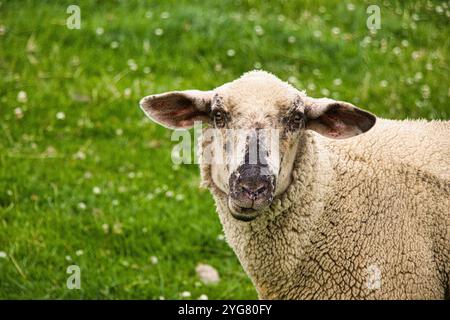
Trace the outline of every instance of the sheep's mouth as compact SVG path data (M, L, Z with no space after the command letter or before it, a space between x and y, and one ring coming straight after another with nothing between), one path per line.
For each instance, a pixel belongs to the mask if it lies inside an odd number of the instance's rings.
M229 198L228 205L229 209L232 216L234 218L241 221L248 222L253 220L260 215L260 211L256 210L257 209L241 207L236 204L230 199Z

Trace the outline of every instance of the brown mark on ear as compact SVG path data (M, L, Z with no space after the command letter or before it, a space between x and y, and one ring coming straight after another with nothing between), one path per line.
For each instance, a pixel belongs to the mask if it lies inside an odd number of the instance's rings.
M317 132L324 136L335 139L346 139L363 133L372 128L376 121L376 117L370 113L345 102L336 101L329 99L312 99L313 103L305 107L305 113L307 116L307 123L306 128Z
M164 126L172 129L181 128L188 128L192 127L195 121L209 122L209 116L213 94L209 91L188 90L186 91L177 91L147 96L140 101L140 106L147 116L156 122Z

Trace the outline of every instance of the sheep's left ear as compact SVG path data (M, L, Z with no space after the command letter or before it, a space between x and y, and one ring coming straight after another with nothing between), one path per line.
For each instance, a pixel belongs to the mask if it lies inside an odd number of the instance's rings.
M306 128L317 132L324 136L335 139L346 139L358 135L367 131L374 126L376 119L374 115L349 103L341 101L336 101L331 99L325 98L316 99L307 97L305 101Z

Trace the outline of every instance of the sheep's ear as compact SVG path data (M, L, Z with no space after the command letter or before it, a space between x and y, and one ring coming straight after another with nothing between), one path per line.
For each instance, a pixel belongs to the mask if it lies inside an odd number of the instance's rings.
M193 126L195 121L209 122L209 116L213 95L212 91L186 90L188 91L176 91L153 95L142 98L139 104L141 108L148 117L154 121L168 128L174 129L181 128L189 128Z
M336 101L331 99L325 98L316 99L307 97L305 102L306 128L317 132L324 136L335 139L346 139L358 135L367 131L374 126L376 119L374 115L349 103L341 101Z

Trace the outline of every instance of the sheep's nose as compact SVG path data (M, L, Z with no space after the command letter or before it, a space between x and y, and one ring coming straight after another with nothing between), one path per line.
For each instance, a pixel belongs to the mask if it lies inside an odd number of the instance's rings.
M236 205L242 208L252 208L256 210L261 209L271 203L273 199L275 181L275 177L268 172L267 166L258 164L254 165L249 164L245 164L240 166L230 178L230 196Z
M245 196L252 200L254 200L258 199L258 197L262 195L268 190L270 182L269 179L261 179L258 177L255 179L244 179L239 182L239 186L242 190Z

